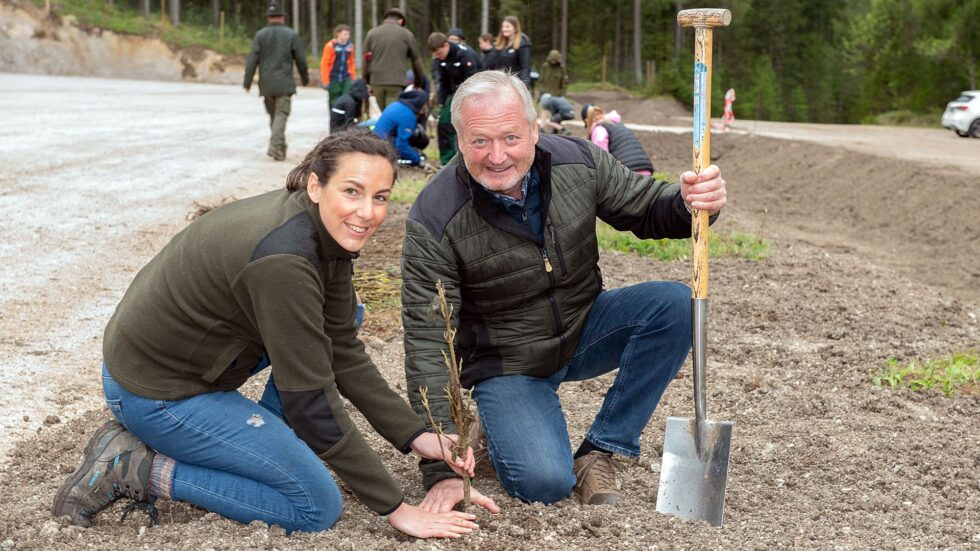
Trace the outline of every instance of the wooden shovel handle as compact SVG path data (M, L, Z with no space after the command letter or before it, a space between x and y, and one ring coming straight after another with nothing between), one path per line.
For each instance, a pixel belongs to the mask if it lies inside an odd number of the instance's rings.
M697 26L695 30L694 120L693 170L697 175L710 164L710 133L712 36L712 28ZM709 213L703 210L694 210L692 222L693 295L694 299L706 299L708 295L708 243Z

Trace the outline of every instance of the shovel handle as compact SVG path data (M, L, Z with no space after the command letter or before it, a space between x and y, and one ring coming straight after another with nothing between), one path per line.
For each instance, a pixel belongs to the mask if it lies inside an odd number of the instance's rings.
M713 33L711 27L697 26L695 30L694 108L693 125L693 171L699 175L710 163L710 133L712 41ZM704 299L708 298L708 241L709 213L703 210L694 210L692 222L693 298Z

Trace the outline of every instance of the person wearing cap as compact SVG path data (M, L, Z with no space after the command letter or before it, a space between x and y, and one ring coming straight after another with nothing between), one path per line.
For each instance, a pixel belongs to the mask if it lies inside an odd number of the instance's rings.
M473 50L464 45L451 42L445 34L436 32L430 35L427 41L427 45L434 59L439 61L439 78L436 104L440 107L437 130L437 136L440 153L440 163L444 166L456 155L456 133L450 118L451 107L453 95L465 80L479 71L480 65L479 59Z
M428 94L423 90L409 90L401 93L398 100L388 105L377 120L372 131L378 136L393 142L399 156L398 163L402 165L415 166L423 166L425 162L425 156L413 147L411 141L419 125L418 120L419 115L425 113Z
M383 23L367 32L364 43L364 76L382 110L390 103L395 101L404 88L403 78L410 65L416 76L414 84L418 88L422 88L421 76L423 72L421 59L413 33L404 27L405 21L405 14L397 8L390 8L383 14Z
M448 30L446 34L448 41L455 44L459 44L466 45L466 38L465 34L461 29L457 27L453 27Z
M292 28L285 26L285 12L278 0L271 0L267 10L267 25L255 35L250 53L247 57L243 85L246 91L250 91L256 68L259 72L259 91L270 119L271 134L267 154L277 161L285 160L287 152L285 133L286 124L291 108L291 97L296 91L296 84L293 75L293 63L297 66L303 86L310 82L304 48L299 36Z
M328 93L328 104L331 108L341 96L347 93L356 77L355 69L354 46L350 40L351 30L348 25L342 24L335 27L332 40L328 41L324 47L320 65L321 83Z
M624 126L620 115L615 109L606 114L600 107L590 104L585 104L580 112L590 141L595 144L601 149L608 152L625 166L633 171L643 175L652 175L654 168L652 161L633 132Z

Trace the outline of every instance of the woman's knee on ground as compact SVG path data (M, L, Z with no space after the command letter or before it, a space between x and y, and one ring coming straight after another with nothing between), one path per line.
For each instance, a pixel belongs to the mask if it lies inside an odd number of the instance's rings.
M290 531L315 532L329 530L340 518L343 511L343 500L336 485L331 479L329 484L318 484L308 489L307 495L311 497L311 501L297 504L297 520L294 527L283 527Z

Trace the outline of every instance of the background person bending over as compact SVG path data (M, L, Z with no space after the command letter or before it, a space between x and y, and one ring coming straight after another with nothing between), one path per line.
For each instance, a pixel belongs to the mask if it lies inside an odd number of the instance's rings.
M463 384L472 387L492 463L506 492L522 501L552 503L576 493L585 504L613 504L621 495L612 453L637 458L642 433L662 395L688 355L691 339L691 290L681 283L655 281L609 290L603 290L596 233L596 216L620 230L629 230L641 238L689 238L692 208L717 213L726 203L725 182L713 164L699 175L686 171L675 185L626 170L610 154L580 139L538 134L534 102L522 81L499 71L484 71L463 82L454 99L451 118L459 133L460 154L420 192L407 218L402 267L407 389L416 412L423 415L417 388L443 388L447 379L440 322L429 315L437 281L442 280L455 314ZM574 454L557 390L562 383L593 378L616 372L593 422ZM422 465L424 483L429 490L421 506L429 510L450 510L462 497L462 482L449 469L432 462ZM429 395L435 421L451 428L445 397ZM473 501L492 510L497 506L478 493Z
M418 120L419 114L425 112L428 96L423 90L411 90L402 93L397 101L388 105L375 123L373 131L379 137L393 141L399 156L399 163L414 166L422 166L425 162L425 157L412 146L412 138L419 125Z
M357 79L351 85L349 91L339 98L335 104L330 108L330 132L335 133L354 125L360 122L365 109L366 101L369 95L367 84L363 79Z
M563 97L558 96L554 96L548 93L541 94L540 105L548 114L547 118L542 117L542 126L546 129L548 133L557 133L566 134L567 132L562 125L563 121L574 119L574 108L570 102Z
M284 25L285 14L280 3L275 0L269 4L267 12L267 26L260 30L254 37L251 50L247 58L243 85L246 91L250 91L256 68L259 70L259 91L270 119L270 128L271 132L267 154L277 161L286 160L287 146L285 136L286 123L291 110L291 96L297 91L293 75L293 63L297 66L303 86L307 85L309 81L308 70L303 46L299 36L294 30Z
M618 112L614 110L607 114L597 106L586 104L582 109L581 113L590 141L602 149L609 152L625 166L635 172L645 175L652 175L654 169L652 161L633 132L624 126Z
M52 512L81 525L90 525L94 515L123 495L145 504L161 498L186 501L244 524L258 520L290 530L317 531L330 528L342 513L342 496L324 461L364 504L402 532L417 537L457 537L476 528L471 514L434 514L403 502L402 490L348 416L341 398L345 396L394 447L426 458L450 457L435 434L427 432L404 400L392 391L356 336L352 260L383 221L395 176L395 152L388 143L363 130L326 137L288 177L286 188L225 205L203 215L178 234L136 276L105 330L102 378L107 403L115 419L98 428L85 450L82 463L57 492ZM236 390L271 363L272 370L260 403L249 400ZM458 470L471 470L472 456L453 465Z

